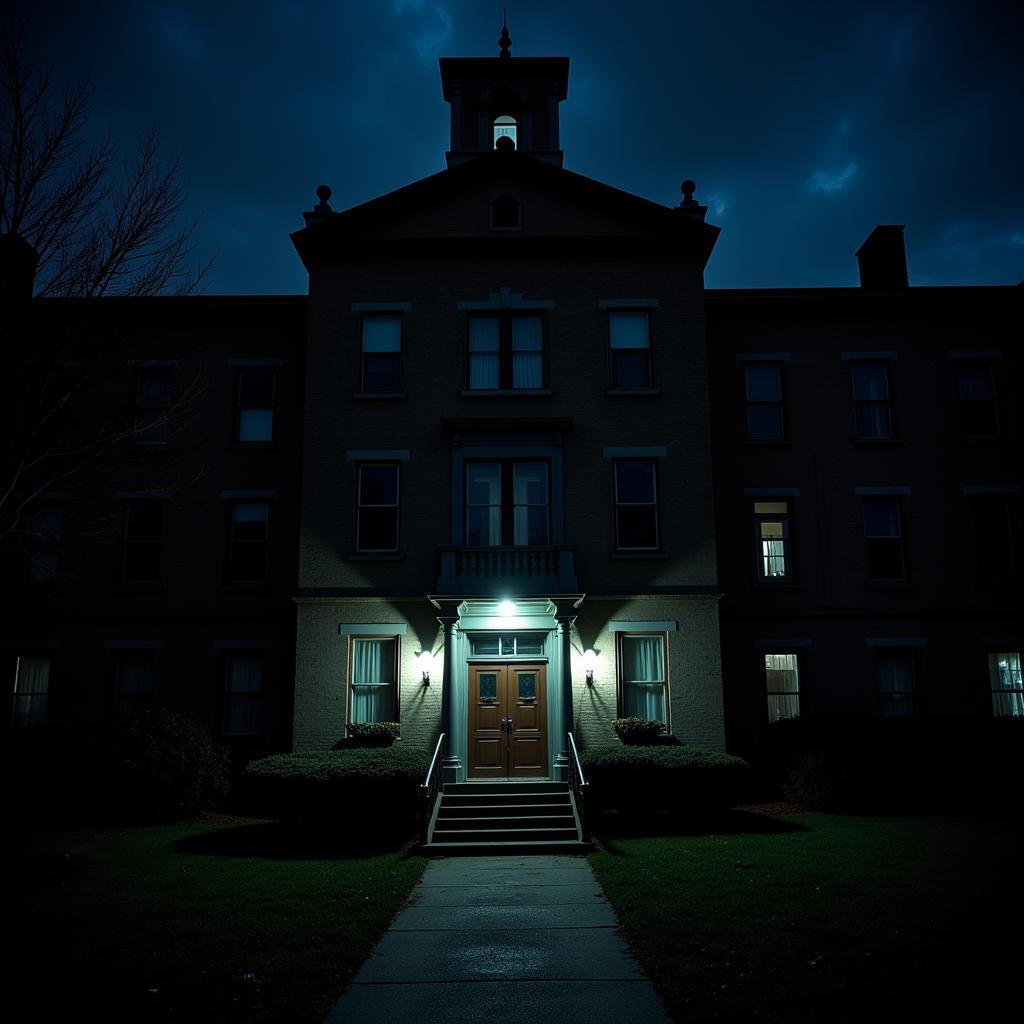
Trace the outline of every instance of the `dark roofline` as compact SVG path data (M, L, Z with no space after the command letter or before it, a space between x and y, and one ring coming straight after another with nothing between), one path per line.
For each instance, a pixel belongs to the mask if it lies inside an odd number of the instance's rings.
M94 305L152 305L172 303L176 305L274 305L305 304L308 300L307 294L272 294L268 295L254 294L232 294L210 295L194 295L118 296L106 295L87 299L76 297L39 297L32 300L34 304L53 306L64 304L88 303Z

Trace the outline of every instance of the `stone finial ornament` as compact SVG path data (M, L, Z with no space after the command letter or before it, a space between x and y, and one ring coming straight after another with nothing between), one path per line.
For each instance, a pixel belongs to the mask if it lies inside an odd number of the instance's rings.
M696 185L694 181L690 179L685 179L681 185L681 191L683 195L683 199L679 206L686 207L695 207L699 206L693 197L696 189Z
M332 193L331 187L324 185L319 185L316 190L316 195L320 202L314 207L314 211L318 213L328 213L332 211L329 203Z
M507 58L511 57L510 46L511 48L511 38L508 30L507 19L507 11L503 7L503 25L501 35L499 39L499 45L500 49L499 56L503 58Z

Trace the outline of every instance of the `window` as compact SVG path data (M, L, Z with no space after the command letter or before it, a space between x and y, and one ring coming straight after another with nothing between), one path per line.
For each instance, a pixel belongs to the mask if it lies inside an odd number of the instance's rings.
M899 501L896 497L884 496L868 496L864 499L864 530L867 552L867 575L869 580L902 580L906 578L906 567Z
M127 711L135 712L144 711L150 706L155 672L155 653L149 650L128 650L116 652L114 669L115 675L115 697L117 706Z
M394 722L398 720L397 693L399 640L397 636L382 637L352 637L350 648L350 688L349 723Z
M987 360L966 360L958 363L957 370L962 432L964 437L996 437L1001 432L991 363Z
M986 579L1001 580L1014 579L1015 570L1011 516L1011 496L1007 494L973 495L973 505L976 548L980 575Z
M395 464L361 464L358 469L358 487L356 547L358 552L394 552L398 551L399 523L399 466Z
M52 583L60 577L60 550L63 520L62 512L54 509L39 509L30 518L27 557L27 578L30 585L42 585Z
M544 634L509 634L507 635L474 635L470 637L470 656L535 656L544 654Z
M498 230L512 230L521 228L520 203L515 197L507 196L502 196L493 200L491 204L491 228Z
M230 505L227 579L228 583L254 583L265 582L267 577L269 546L269 503L262 501L238 501Z
M989 671L992 693L993 714L1000 717L1004 716L1019 717L1024 716L1024 684L1022 680L1021 651L993 653L988 654Z
M20 656L16 659L12 721L13 726L18 728L42 725L46 722L50 660L47 656Z
M765 582L792 580L793 570L790 548L790 518L788 501L754 501L754 521L758 580Z
M770 723L783 719L797 718L800 714L800 687L798 654L792 653L765 653L764 658L764 665L767 695L768 719Z
M785 440L782 390L781 367L773 364L747 364L745 369L747 436L751 440Z
M126 504L122 550L122 583L150 583L159 581L161 564L162 507L155 502L135 501Z
M401 390L401 353L402 317L398 314L364 314L362 320L361 391L367 394L398 394Z
M655 463L647 461L619 461L614 464L616 548L620 550L654 550L658 548L657 476Z
M521 546L547 546L550 542L549 466L545 461L496 461L492 462L471 462L466 464L466 545L472 547Z
M134 422L133 443L137 445L164 445L168 442L169 430L168 412L171 402L172 373L170 367L144 367L137 370L136 393L136 404Z
M470 390L505 390L540 389L544 387L544 321L542 316L535 315L503 313L499 315L475 315L468 319L468 386Z
M517 144L517 123L515 118L507 114L496 117L493 122L493 130L492 145L496 148L499 138L510 138L514 146Z
M855 421L855 436L859 439L889 439L893 437L893 427L890 403L888 369L885 363L852 363L851 368Z
M914 715L916 710L915 657L912 651L893 649L878 652L876 656L876 674L880 703L880 710L883 717L906 717Z
M645 311L613 311L608 313L609 335L610 375L611 387L626 389L648 389L652 384L650 349L650 314Z
M263 665L260 655L246 652L228 654L225 659L223 726L224 735L259 735L261 722L261 700Z
M252 367L238 370L236 385L236 411L235 440L241 443L270 443L273 439L273 425L275 389L275 370L270 367Z
M619 633L618 638L618 660L620 691L620 712L623 717L633 717L664 722L668 725L667 708L667 684L665 635L660 633L648 634Z

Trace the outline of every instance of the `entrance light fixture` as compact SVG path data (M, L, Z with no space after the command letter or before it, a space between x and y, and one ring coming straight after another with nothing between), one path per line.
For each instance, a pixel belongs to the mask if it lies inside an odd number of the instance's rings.
M499 615L503 617L509 617L515 615L517 610L516 604L512 601L507 599L500 602L497 609Z
M597 656L593 649L587 649L583 655L583 660L585 671L585 681L587 686L592 686L594 682L594 666L597 660Z
M433 656L430 651L423 651L418 657L418 663L422 673L422 683L425 687L430 684L430 672L433 660Z

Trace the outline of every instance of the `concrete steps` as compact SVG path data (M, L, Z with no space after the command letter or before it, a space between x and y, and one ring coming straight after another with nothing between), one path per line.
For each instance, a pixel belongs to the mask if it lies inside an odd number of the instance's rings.
M567 783L510 781L448 784L443 789L433 829L425 850L433 854L546 852L585 852L592 847L581 839Z

